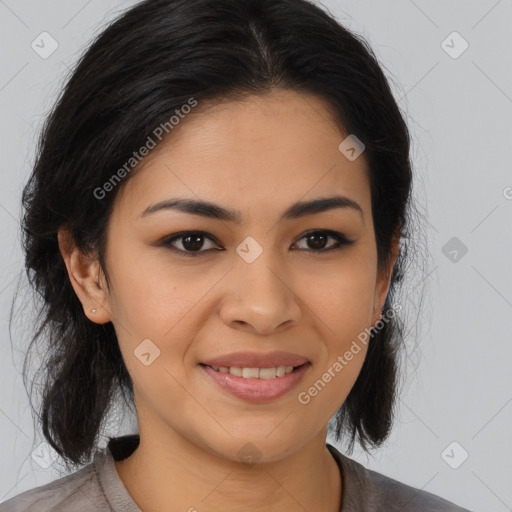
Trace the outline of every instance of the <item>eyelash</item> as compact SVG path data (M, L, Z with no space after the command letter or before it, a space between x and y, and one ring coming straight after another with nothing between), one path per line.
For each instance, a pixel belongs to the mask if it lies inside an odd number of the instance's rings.
M159 245L162 245L179 254L186 257L196 257L216 249L211 249L195 251L187 251L175 248L171 245L174 241L182 239L189 235L202 235L207 238L216 243L215 239L207 233L203 231L187 231L185 232L177 233L163 240ZM313 230L304 234L299 240L299 241L313 234L322 233L320 234L325 234L330 238L334 238L337 242L337 244L327 249L298 249L300 250L320 254L342 249L345 246L349 246L354 244L355 240L350 239L341 233L330 230Z

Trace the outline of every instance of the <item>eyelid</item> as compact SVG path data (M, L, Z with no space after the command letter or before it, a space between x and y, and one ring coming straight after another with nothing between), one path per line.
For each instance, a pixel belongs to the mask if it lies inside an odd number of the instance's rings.
M188 235L202 235L205 239L209 239L215 243L220 245L214 236L207 232L199 230L189 230L175 233L171 235L165 237L155 245L162 245L180 254L187 256L192 256L209 253L212 250L222 250L220 249L211 249L196 251L197 252L190 251L186 251L173 247L171 244L176 241L186 237Z
M318 250L308 249L301 250L315 254L320 254L328 252L332 250L340 249L344 246L349 246L354 244L356 240L350 238L344 234L335 230L314 228L314 229L309 230L298 238L297 242L294 242L294 244L311 234L316 233L321 233L325 234L329 238L334 238L338 243L338 245L327 249L320 249Z

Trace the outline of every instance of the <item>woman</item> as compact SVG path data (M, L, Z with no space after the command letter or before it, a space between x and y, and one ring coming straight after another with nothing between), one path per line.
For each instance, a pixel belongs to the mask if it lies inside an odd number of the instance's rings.
M403 275L412 205L408 130L379 65L368 46L307 0L146 0L126 12L97 38L79 62L43 130L36 166L23 194L26 265L31 282L44 299L43 313L34 341L48 335L47 379L42 400L41 423L45 439L63 459L76 467L94 456L93 461L71 475L19 495L0 506L1 511L83 510L156 511L306 510L310 512L361 511L464 511L446 500L365 468L325 442L329 420L335 415L335 438L360 443L365 450L382 445L392 426L402 334L397 314L403 306L394 299ZM111 439L106 450L97 449L97 437L118 390L136 410L139 434Z

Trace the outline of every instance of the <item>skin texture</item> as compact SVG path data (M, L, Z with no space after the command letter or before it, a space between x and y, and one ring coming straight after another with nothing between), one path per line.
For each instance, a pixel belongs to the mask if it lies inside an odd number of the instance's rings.
M377 272L377 253L372 219L370 188L364 154L351 162L337 148L346 136L329 116L328 105L316 97L277 89L268 95L215 105L205 113L190 114L149 157L117 194L109 224L106 263L110 286L108 290L97 259L80 253L64 229L59 232L60 247L72 284L91 322L113 322L126 366L133 380L141 444L131 457L115 464L119 475L137 504L144 512L177 510L237 511L249 506L251 511L339 511L342 489L338 467L325 446L328 421L345 400L360 371L366 354L366 346L306 405L297 401L299 392L307 390L346 351L361 332L375 324L381 316L396 251L388 267ZM227 394L197 365L201 360L240 350L261 351L284 350L307 357L312 364L298 386L282 397L266 403L253 404ZM139 217L148 206L176 197L206 200L241 211L241 225L170 210ZM339 208L292 220L279 220L280 215L293 203L337 194L346 196L360 204L363 215L350 208ZM182 256L157 242L184 229L210 233L197 257ZM312 230L335 230L356 241L352 244L323 254L303 236ZM133 353L143 339L149 339L160 349L160 356L146 367ZM263 253L249 265L235 250L248 235L261 245ZM237 453L248 441L258 448L261 459L251 466L240 462ZM173 243L174 248L191 251L182 238ZM328 237L324 247L336 246L336 240Z

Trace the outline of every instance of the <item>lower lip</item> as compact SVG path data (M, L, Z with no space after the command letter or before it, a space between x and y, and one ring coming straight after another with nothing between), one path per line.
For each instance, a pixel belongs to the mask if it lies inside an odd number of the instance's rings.
M222 388L229 393L237 397L250 402L263 402L276 399L287 393L296 386L310 366L310 363L306 363L290 373L286 374L282 377L276 377L272 379L248 379L224 373L217 372L210 367L205 365L200 365L203 370Z

